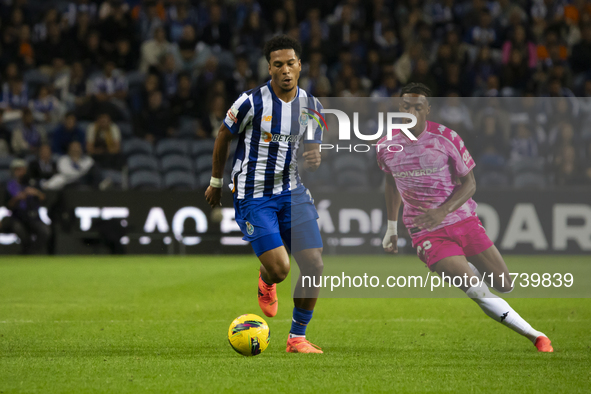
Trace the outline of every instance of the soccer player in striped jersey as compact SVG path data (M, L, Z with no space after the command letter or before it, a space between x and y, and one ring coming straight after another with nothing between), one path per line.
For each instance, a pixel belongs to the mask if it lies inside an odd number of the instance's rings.
M220 206L223 182L222 178L231 140L237 136L238 145L234 156L230 188L233 194L236 221L244 235L243 239L249 241L261 263L259 276L258 297L259 304L265 315L271 317L276 315L278 308L276 285L286 278L290 269L289 250L298 264L302 275L321 275L323 267L321 255L323 246L317 222L318 215L310 193L303 185L298 174L297 156L300 140L304 142L304 168L309 171L315 171L321 163L319 145L322 141L322 128L314 129L313 138L308 140L308 110L318 111L321 107L317 100L298 87L298 80L301 69L301 46L297 41L287 36L277 36L265 43L264 52L269 66L270 81L256 88L241 94L228 111L215 142L211 183L205 194L208 203L213 207ZM306 328L312 317L318 294L317 289L303 289L299 285L294 296L294 304L292 325L287 342L286 352L297 353L322 353L321 349L306 340Z
M475 212L476 204L471 198L477 188L472 170L475 164L459 135L445 126L425 120L431 109L428 100L431 91L423 84L412 83L402 88L400 110L414 115L417 119L416 125L409 129L418 140L411 140L399 130L393 130L392 140L380 139L377 159L380 167L386 174L386 188L385 193L388 216L388 229L383 241L383 247L388 252L397 253L397 226L399 206L404 202L403 221L408 230L419 258L433 271L442 276L467 278L460 287L490 317L529 339L540 352L553 352L551 342L545 334L534 329L504 300L491 293L480 272L485 273L485 279L493 272L492 286L501 293L512 292L511 277L502 256L489 238ZM395 149L389 150L388 144L396 144ZM475 275L479 280L471 280Z

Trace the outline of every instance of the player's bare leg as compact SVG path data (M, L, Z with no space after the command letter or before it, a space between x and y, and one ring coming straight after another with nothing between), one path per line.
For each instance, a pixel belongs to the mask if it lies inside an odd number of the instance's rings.
M323 353L321 349L307 340L305 336L306 327L312 317L312 314L317 301L320 289L315 287L305 288L302 287L302 275L316 277L321 276L323 271L322 248L313 248L300 251L293 254L296 261L300 269L300 275L297 282L294 294L294 316L292 320L292 328L287 343L286 351L292 353Z
M470 262L475 266L479 273L485 277L485 280L492 272L493 276L492 287L497 291L503 293L508 293L512 291L511 280L507 266L502 256L496 247L494 245L477 255L471 256L469 258ZM486 282L490 284L489 281Z
M283 245L274 249L265 252L258 257L261 262L258 289L258 302L264 314L268 317L272 317L277 314L278 306L278 300L276 290L276 283L280 283L286 278L289 273L290 267L289 257L286 249Z
M468 279L467 282L468 286L464 286L464 282L460 287L466 294L470 298L475 301L488 316L531 340L539 351L546 352L553 352L552 344L546 335L534 329L516 312L511 307L505 300L491 293L486 283L480 280L480 285L476 287L469 287L470 278L479 277L471 268L465 256L451 256L445 258L434 264L431 268L441 276L452 277L457 276L464 277L465 274ZM493 250L479 259L477 258L479 263L493 264L492 260L483 261L494 256ZM474 259L475 255L469 258ZM497 260L495 264L500 264Z

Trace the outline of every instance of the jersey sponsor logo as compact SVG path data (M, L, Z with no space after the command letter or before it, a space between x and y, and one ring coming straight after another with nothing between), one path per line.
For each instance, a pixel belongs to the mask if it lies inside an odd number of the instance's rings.
M247 221L246 224L247 233L248 235L252 235L254 232L254 227L251 223Z
M467 165L470 161L472 159L471 156L467 150L463 153L463 154L462 158L465 164Z
M237 115L239 111L238 109L233 106L227 111L227 115L229 118L233 123L237 123Z
M293 135L275 134L268 132L263 131L262 133L261 131L261 137L263 141L267 143L272 142L296 142L299 136L297 135Z
M451 131L451 135L452 141L454 140L457 135L458 134L454 131Z
M398 178L414 177L419 176L430 175L439 171L441 169L437 168L432 168L428 169L421 169L405 171L397 172L393 172L392 175L393 177Z
M272 120L272 116L264 116L263 119L263 121L268 122L270 122Z

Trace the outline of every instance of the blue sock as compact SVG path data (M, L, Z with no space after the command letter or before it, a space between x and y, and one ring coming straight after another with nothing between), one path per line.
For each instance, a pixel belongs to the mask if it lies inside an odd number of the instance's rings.
M269 286L271 286L274 284L272 283L267 283L267 281L265 281L265 279L261 276L263 275L259 275L262 281Z
M305 336L306 328L312 317L314 311L311 311L295 307L294 306L293 313L292 324L290 332L290 337L295 336Z

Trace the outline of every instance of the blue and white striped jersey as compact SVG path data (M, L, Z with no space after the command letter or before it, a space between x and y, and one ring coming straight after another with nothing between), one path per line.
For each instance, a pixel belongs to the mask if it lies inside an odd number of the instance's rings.
M274 195L297 188L301 183L297 168L297 152L301 139L304 138L304 143L322 143L322 128L314 123L307 114L314 111L320 112L321 106L318 100L298 87L296 98L287 104L275 95L269 82L242 94L227 112L224 123L233 134L239 134L239 142L234 156L231 187L238 199L255 198ZM314 139L306 140L309 120L314 133Z

